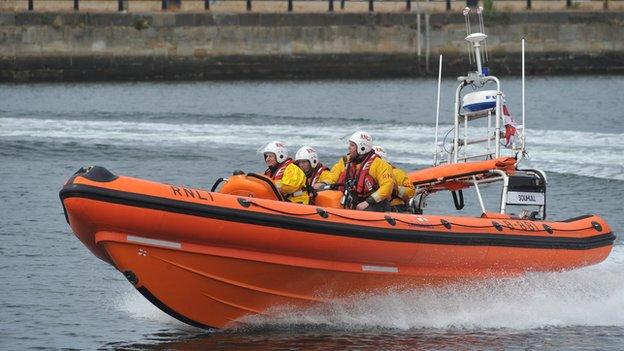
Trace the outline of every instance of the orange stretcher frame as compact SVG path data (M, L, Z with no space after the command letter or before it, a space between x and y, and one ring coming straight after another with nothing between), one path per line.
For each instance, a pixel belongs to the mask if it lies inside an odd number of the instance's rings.
M467 178L474 175L483 175L493 170L501 170L510 175L514 174L517 160L512 157L502 157L496 159L481 161L476 161L460 163L445 164L420 170L413 171L408 174L409 179L414 185L422 187L428 187L431 191L448 190L454 191L467 188L471 186L472 182L463 181L462 178Z

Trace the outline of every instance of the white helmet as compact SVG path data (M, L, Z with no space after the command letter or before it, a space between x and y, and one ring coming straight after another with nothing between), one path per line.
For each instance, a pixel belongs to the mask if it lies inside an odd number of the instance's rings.
M359 131L352 134L348 140L349 141L355 143L357 147L357 154L362 155L367 153L371 151L372 147L372 138L367 132Z
M307 160L309 161L312 168L315 168L318 164L319 163L317 151L312 147L308 146L302 146L297 152L295 156L295 161L302 160Z
M288 151L284 144L280 141L273 141L266 144L261 150L262 154L271 153L275 154L277 163L281 163L288 159Z
M385 161L387 161L387 154L383 147L376 145L377 146L373 146L372 148L378 156L382 158Z

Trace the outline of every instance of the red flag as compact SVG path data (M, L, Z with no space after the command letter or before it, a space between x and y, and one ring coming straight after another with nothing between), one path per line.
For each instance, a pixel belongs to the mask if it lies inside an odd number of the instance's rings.
M513 142L515 138L516 132L516 125L514 120L511 116L509 111L506 105L503 105L503 114L505 126L505 145L506 147L510 147Z

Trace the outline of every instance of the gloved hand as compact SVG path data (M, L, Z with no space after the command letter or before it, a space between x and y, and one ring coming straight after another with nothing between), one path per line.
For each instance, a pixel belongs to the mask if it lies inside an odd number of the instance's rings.
M323 191L324 190L328 190L333 189L332 185L323 183L315 183L313 186L314 190L319 190Z
M365 201L363 201L359 203L356 207L357 210L364 210L369 207L369 203Z

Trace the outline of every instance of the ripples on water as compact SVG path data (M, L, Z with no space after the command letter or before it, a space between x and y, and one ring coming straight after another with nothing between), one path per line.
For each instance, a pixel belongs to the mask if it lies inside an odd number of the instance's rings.
M0 207L0 300L3 319L0 325L0 349L54 348L191 349L358 349L539 349L623 349L624 250L618 245L606 263L566 273L531 274L521 279L491 281L478 285L368 297L304 311L282 311L280 317L270 321L252 318L244 329L207 333L184 325L163 314L137 293L116 270L93 257L73 235L65 222L57 193L64 180L82 165L100 164L120 174L197 187L209 188L213 180L236 168L259 171L264 167L255 150L268 139L283 139L289 145L311 144L318 147L327 163L345 152L340 137L358 128L368 129L389 151L391 160L406 169L423 168L431 163L435 82L419 80L343 82L271 82L154 84L0 85L0 174L3 197ZM621 198L624 193L624 132L619 95L624 87L622 77L547 78L528 81L528 113L530 165L549 171L550 218L563 219L590 212L603 215L618 235L624 228ZM503 84L512 113L520 111L519 80L505 80ZM431 199L429 213L452 212L447 198ZM446 81L442 101L450 99L455 83ZM498 196L496 188L485 195L492 200ZM466 194L467 203L476 204L473 194ZM468 213L478 213L477 207L468 205ZM450 114L450 105L444 105L443 116Z
M324 328L313 328L302 326L301 328L248 330L244 332L218 332L211 334L202 334L190 337L183 334L160 333L155 339L159 337L175 341L130 344L120 343L107 344L102 348L132 350L318 350L468 350L531 350L535 349L584 350L595 350L597 345L607 345L598 349L618 350L621 346L607 346L621 343L622 333L620 328L604 327L597 336L588 338L587 334L595 334L595 328L578 327L574 328L542 328L530 331L521 331L509 329L471 331L449 329L445 330L431 329L424 329L413 331L402 331L382 329L375 329L364 331L340 330Z

